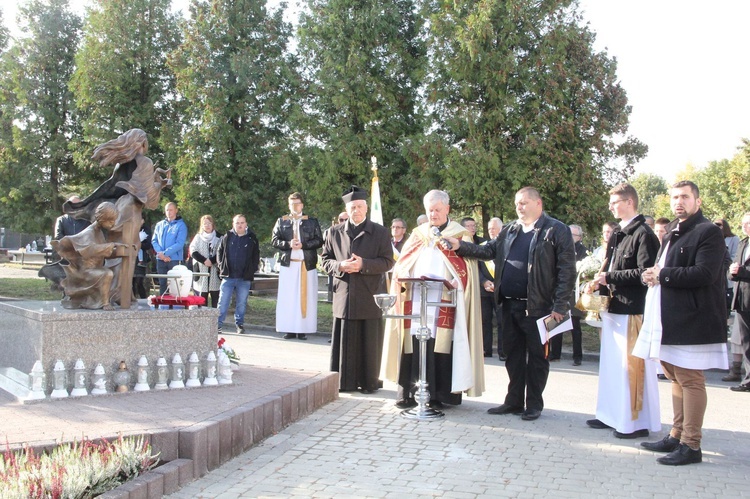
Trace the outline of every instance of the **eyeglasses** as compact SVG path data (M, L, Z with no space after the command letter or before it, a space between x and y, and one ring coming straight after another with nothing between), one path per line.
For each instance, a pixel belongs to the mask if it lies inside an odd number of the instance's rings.
M617 204L626 200L627 199L619 199L614 201L610 201L608 204L608 206L613 206Z

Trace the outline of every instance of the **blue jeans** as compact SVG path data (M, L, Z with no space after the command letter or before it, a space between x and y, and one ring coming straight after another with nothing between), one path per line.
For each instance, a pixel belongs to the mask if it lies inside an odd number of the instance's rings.
M169 262L165 262L162 260L157 259L156 266L157 274L167 274L169 270L170 270L176 266L184 263L179 260L172 260ZM167 278L159 278L159 292L161 296L166 292L167 288Z
M244 317L246 309L248 296L253 282L237 278L223 278L220 285L219 304L219 313L218 324L220 328L223 324L233 295L236 291L235 308L235 326L242 326L244 323Z

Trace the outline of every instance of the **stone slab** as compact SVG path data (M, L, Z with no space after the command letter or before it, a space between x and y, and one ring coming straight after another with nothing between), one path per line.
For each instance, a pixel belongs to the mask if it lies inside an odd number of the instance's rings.
M113 386L111 379L121 360L125 360L131 373L131 390L134 385L137 362L141 355L146 355L150 365L149 384L153 387L155 380L155 365L158 358L163 355L170 364L175 353L180 353L184 363L194 350L203 361L209 350L216 348L216 328L218 311L210 307L190 310L151 310L144 299L127 310L66 310L56 301L18 301L0 302L0 342L5 346L0 351L0 368L13 368L23 373L29 373L36 360L41 360L46 374L48 395L53 389L53 366L58 359L63 361L68 371L68 390L72 389L72 368L77 359L83 359L88 373L88 389L91 390L91 375L97 363L102 363L107 375L107 389L112 392Z

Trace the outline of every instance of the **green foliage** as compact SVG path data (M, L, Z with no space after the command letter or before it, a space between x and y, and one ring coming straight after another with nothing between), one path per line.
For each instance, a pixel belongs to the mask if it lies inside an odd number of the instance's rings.
M743 139L743 146L740 152L731 159L724 159L710 162L706 168L697 171L692 179L699 187L701 192L702 209L706 217L711 219L720 218L727 219L735 234L741 234L740 225L742 215L750 210L750 193L747 188L747 184L750 177L750 141Z
M656 218L663 217L671 218L673 214L669 211L668 194L668 185L665 179L656 174L641 173L628 180L638 193L639 201L639 206L638 211L646 215L650 215ZM664 210L664 203L666 199L666 213Z
M542 192L547 212L567 222L590 227L602 220L601 206L606 206L606 183L620 180L631 171L633 163L645 153L645 147L630 136L620 143L615 138L627 132L629 110L625 93L617 81L615 60L593 50L594 34L584 27L572 1L535 2L494 0L433 0L425 4L430 27L428 40L432 63L427 93L433 120L430 152L437 152L432 161L459 208L479 204L491 215L511 216L514 193L524 185L534 185ZM622 164L617 169L610 166L617 158Z
M176 48L180 40L176 14L170 11L171 0L95 0L86 20L82 45L76 56L77 68L71 82L80 115L81 134L76 137L74 160L80 171L75 181L85 195L112 174L111 169L91 169L92 163L90 159L94 148L132 128L141 128L149 134L150 156L158 167L170 168L171 158L164 152L167 148L161 135L165 124L177 121L173 103L175 98L174 77L166 62L167 54Z
M251 227L261 239L269 238L273 224L285 205L286 178L272 174L270 165L274 157L281 154L291 102L296 86L293 60L286 52L286 45L291 33L291 27L283 21L281 10L268 14L265 3L254 0L194 0L190 6L191 18L184 26L184 42L170 55L170 66L176 75L183 115L176 164L178 175L176 186L177 197L184 208L182 213L192 219L206 213L214 215L220 227L230 228L232 214L245 213Z
M370 156L377 156L385 220L398 216L409 218L421 211L421 199L425 191L418 170L411 168L408 151L422 133L422 120L418 111L418 91L423 75L425 60L424 46L419 37L422 21L417 15L413 0L395 0L388 2L373 0L309 0L306 13L301 14L299 32L299 54L304 83L300 106L294 116L300 147L288 164L289 184L308 193L308 205L317 207L325 220L342 210L340 193L352 183L369 190L371 177Z
M158 456L151 454L151 447L143 436L125 438L121 436L117 441L110 443L105 440L98 444L87 440L57 446L48 454L36 455L31 448L20 451L6 451L0 458L0 496L6 498L46 497L53 498L90 498L98 496L151 469L158 463Z
M74 105L68 84L74 68L74 58L80 36L81 20L69 10L68 0L32 1L19 6L19 17L22 34L11 49L2 58L3 71L2 94L3 117L11 120L3 123L3 131L0 140L4 146L0 163L0 211L4 219L12 218L17 227L30 232L49 232L61 206L61 190L72 167L70 139L77 131L74 116ZM29 206L37 206L39 210L29 210Z

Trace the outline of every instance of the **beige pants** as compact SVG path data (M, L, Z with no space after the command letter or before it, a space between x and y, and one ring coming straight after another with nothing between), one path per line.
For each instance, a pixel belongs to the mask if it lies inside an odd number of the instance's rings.
M666 375L672 382L672 398L674 415L672 428L669 434L674 438L679 439L682 443L693 449L699 449L702 435L701 431L707 404L707 397L704 374L702 370L687 369L662 361L662 366Z

